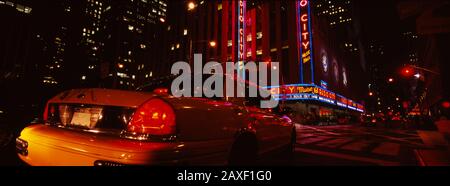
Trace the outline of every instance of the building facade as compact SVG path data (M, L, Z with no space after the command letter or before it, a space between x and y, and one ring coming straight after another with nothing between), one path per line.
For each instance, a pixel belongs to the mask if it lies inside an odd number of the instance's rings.
M163 48L166 35L165 28L166 30L165 22L167 15L167 1L163 0L117 1L97 0L87 0L82 7L83 19L80 32L81 38L80 45L84 50L84 68L79 76L79 80L88 84L123 89L132 89L143 83L156 72L158 72L159 64L164 63L165 46Z
M173 26L173 40L169 41L169 45L171 61L189 61L192 65L192 53L203 53L203 63L210 61L227 62L254 61L262 65L272 62L279 62L280 80L282 85L300 91L288 93L284 92L283 88L273 89L277 94L290 97L280 97L281 100L287 101L299 112L330 116L340 112L364 111L363 101L367 88L367 82L361 78L365 72L365 63L361 46L360 35L355 29L358 25L358 20L354 18L356 13L351 11L354 5L351 1L296 1L247 1L235 0L212 1L189 0L174 2L171 7L178 14L169 15L174 22L168 23Z

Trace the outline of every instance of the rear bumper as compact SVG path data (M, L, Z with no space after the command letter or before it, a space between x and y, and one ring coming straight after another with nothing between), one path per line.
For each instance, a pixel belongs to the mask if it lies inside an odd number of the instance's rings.
M82 166L105 165L119 165L123 164L128 165L173 164L180 163L180 158L178 152L180 152L180 143L170 142L144 142L125 139L109 136L104 136L87 133L82 133L41 125L34 125L24 129L16 142L16 148L19 158L26 163L33 166Z
M115 136L107 136L98 134L68 130L44 125L33 125L24 129L16 142L16 147L20 159L26 163L33 166L83 166L104 165L108 166L125 165L185 165L189 164L194 165L225 165L233 139L223 139L200 141L155 142L147 141L140 141L125 139Z

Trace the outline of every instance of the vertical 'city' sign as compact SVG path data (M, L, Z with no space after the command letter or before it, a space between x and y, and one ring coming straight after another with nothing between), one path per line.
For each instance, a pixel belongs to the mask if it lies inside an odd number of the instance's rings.
M298 0L296 4L297 8L297 31L298 29L297 40L299 61L300 75L300 83L309 83L314 84L314 74L313 57L312 42L311 21L311 17L310 4L309 0Z
M244 65L245 57L245 24L246 4L246 0L238 0L237 12L238 14L237 27L238 45L237 43L238 48L238 52L237 52L239 67L240 67L238 73L242 73L242 77L246 76L245 75Z

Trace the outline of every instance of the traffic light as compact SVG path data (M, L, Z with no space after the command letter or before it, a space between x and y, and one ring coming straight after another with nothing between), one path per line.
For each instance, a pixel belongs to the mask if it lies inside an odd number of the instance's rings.
M405 67L401 70L402 75L408 77L412 76L414 72L413 68L407 66Z
M450 108L450 102L446 101L445 100L442 104L442 107L447 109Z

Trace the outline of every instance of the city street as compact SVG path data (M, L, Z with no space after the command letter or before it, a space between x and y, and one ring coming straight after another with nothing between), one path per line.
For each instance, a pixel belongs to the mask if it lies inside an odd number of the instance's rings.
M318 166L399 166L420 165L414 150L425 149L431 150L434 148L424 144L418 134L416 130L387 129L383 127L364 127L356 125L316 126L297 125L297 143L293 159L291 161L275 156L262 160L261 165L273 165ZM0 161L0 165L22 165L15 154L14 143L12 136L4 131L0 131L0 143L2 158Z
M430 147L425 146L415 130L396 130L392 129L363 127L351 125L327 126L319 126L321 127L298 125L297 130L298 131L295 163L298 165L385 165L389 166L402 165L418 165L415 155L414 149L426 149Z

